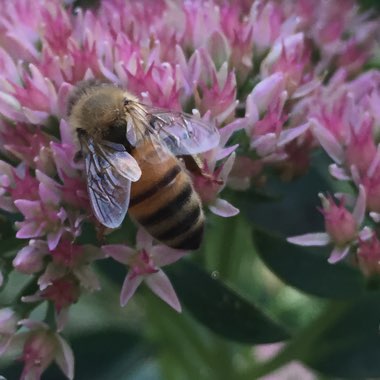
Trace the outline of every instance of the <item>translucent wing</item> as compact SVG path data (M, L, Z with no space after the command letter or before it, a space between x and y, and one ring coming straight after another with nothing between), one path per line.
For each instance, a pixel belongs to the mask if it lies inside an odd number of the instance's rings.
M192 155L201 153L210 150L218 145L220 138L218 129L210 123L207 123L196 117L185 113L168 111L153 107L144 105L150 125L154 132L159 135L159 139L164 142L171 152L176 155Z
M127 212L129 203L131 182L138 180L141 175L141 171L136 161L125 149L123 145L105 142L101 144L94 144L93 139L81 139L82 145L82 150L86 150L85 155L85 159L87 178L87 185L91 203L94 213L99 222L110 228L116 228L121 224Z

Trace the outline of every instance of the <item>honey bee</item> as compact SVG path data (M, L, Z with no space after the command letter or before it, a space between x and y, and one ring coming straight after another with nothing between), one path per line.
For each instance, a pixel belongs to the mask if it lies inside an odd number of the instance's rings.
M120 226L128 210L133 220L143 227L157 240L173 248L191 250L198 248L202 240L204 225L204 216L200 198L194 188L188 171L181 156L192 156L211 149L219 143L219 134L216 127L188 114L160 109L140 103L136 97L113 84L88 80L79 83L70 96L68 109L69 121L78 141L79 151L84 158L88 192L94 215L101 224L109 228L116 228Z

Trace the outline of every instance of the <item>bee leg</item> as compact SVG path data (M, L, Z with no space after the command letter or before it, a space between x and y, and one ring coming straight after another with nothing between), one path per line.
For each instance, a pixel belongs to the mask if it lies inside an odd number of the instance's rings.
M96 223L96 233L97 241L99 245L103 245L106 244L106 240L105 235L107 228L101 224L100 223Z
M215 183L219 185L223 185L223 181L214 177L212 174L208 173L205 166L199 156L195 155L186 155L188 156L183 156L179 157L185 165L186 169L191 173L194 175L197 175L209 180L210 181Z
M179 157L184 164L187 170L192 173L194 174L201 175L204 171L204 166L202 161L199 156L195 155L185 155Z

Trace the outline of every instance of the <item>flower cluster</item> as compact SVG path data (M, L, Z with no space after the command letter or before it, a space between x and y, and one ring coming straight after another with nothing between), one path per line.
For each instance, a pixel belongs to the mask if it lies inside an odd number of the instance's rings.
M75 159L78 148L67 120L67 99L76 83L84 79L97 78L126 88L145 103L169 109L190 112L195 108L202 118L217 125L221 136L219 146L199 156L201 171L191 173L195 188L204 203L214 214L224 217L234 216L240 211L219 195L226 186L241 190L247 189L252 181L263 183L266 167L275 167L286 180L302 174L307 170L311 149L321 145L335 162L330 171L338 180L351 181L358 190L358 198L353 213L346 209L353 199L337 202L323 196L323 210L326 220L326 232L307 241L334 245L331 261L339 260L355 247L360 257L360 264L369 274L378 269L378 260L374 253L380 243L375 233L365 223L365 209L369 211L374 223L380 222L379 183L380 150L376 146L376 134L380 119L380 76L376 71L360 75L361 65L371 57L377 23L369 14L361 14L353 0L327 1L302 0L237 2L191 0L182 2L164 1L101 1L97 9L72 9L71 1L43 0L32 4L28 0L0 1L0 197L0 213L15 219L16 238L25 244L13 257L6 256L11 268L28 276L36 290L15 301L14 310L29 310L19 316L10 308L0 309L0 353L4 352L16 342L22 341L24 368L22 378L39 379L45 369L54 359L69 379L73 378L73 355L67 343L60 335L67 321L69 307L79 300L83 292L99 290L100 282L93 268L94 261L111 258L127 266L128 273L121 291L121 304L125 305L143 281L153 292L179 312L181 307L170 281L160 268L181 258L187 253L157 244L140 228L135 247L124 241L114 244L81 244L84 223L96 224L88 198L82 163ZM56 317L54 324L28 320L31 308L19 307L26 304L38 305L46 301L54 306ZM7 273L0 273L0 284L6 285ZM240 140L234 145L228 144L236 135Z
M379 124L379 117L378 112L379 102L380 80L378 71L369 71L359 75L354 80L348 80L346 71L339 69L331 79L329 87L322 88L315 93L308 106L312 133L325 151L333 161L329 168L329 172L334 179L350 185L354 189L353 193L347 194L339 193L335 196L340 200L336 202L330 197L326 197L321 194L322 204L322 213L324 217L326 233L315 233L289 238L289 242L309 246L318 246L329 245L333 246L329 261L334 264L350 254L354 256L365 274L371 275L379 272L379 257L377 229L376 225L380 222L379 186L380 180L378 167L380 163L380 151L377 139Z

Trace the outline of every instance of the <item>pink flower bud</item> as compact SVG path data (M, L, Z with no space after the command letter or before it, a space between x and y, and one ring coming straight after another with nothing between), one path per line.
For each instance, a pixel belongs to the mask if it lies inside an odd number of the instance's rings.
M28 274L32 274L37 272L43 269L43 258L48 252L47 246L45 242L40 240L30 240L29 245L21 249L17 254L13 261L13 265L19 272Z
M55 280L41 292L41 297L49 300L53 302L58 313L64 308L69 306L74 303L76 303L80 295L80 290L79 285L77 280L71 277L68 276Z
M380 242L376 235L373 235L371 239L366 241L360 241L357 253L358 260L359 266L365 275L369 276L375 274L380 274Z
M321 195L322 200L323 208L322 212L325 218L325 227L326 231L330 236L333 241L339 246L342 246L353 240L357 235L357 224L353 215L344 207L344 203L342 202L338 205L330 198L328 199Z

